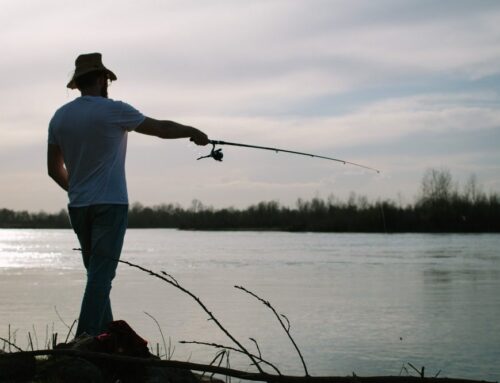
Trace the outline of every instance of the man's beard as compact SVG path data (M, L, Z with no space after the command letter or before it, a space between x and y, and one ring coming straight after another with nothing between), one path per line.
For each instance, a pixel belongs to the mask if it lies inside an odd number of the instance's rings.
M101 89L101 96L105 98L108 98L108 87L107 82Z

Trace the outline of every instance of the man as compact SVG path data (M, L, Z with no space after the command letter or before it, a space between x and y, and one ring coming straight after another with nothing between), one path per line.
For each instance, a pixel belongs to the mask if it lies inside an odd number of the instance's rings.
M104 66L100 53L78 55L75 64L75 72L67 87L81 91L81 96L59 108L52 118L49 125L47 163L49 176L61 187L68 192L69 202L68 208L72 226L81 246L84 265L87 271L87 281L82 303L76 336L86 333L90 335L99 335L113 319L109 295L122 247L127 224L128 200L125 172L125 162L128 132L132 131L165 139L188 138L198 145L206 145L209 141L207 135L197 129L170 121L160 121L145 116L128 104L106 98L108 82L116 80L116 75Z

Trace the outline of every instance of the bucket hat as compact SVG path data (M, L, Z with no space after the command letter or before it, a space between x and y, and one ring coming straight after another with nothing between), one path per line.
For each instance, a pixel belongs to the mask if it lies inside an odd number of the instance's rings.
M102 57L101 53L91 53L79 55L75 61L75 70L73 75L70 81L67 85L68 88L73 89L77 88L75 80L79 77L90 72L97 71L101 71L105 72L108 76L109 80L113 81L117 80L116 75L110 70L105 67L102 62Z

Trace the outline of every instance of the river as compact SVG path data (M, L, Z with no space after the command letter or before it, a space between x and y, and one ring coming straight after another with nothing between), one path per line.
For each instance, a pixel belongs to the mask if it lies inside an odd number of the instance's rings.
M250 349L257 352L251 337L258 342L263 358L273 362L285 374L303 374L302 364L289 340L270 310L254 298L232 286L241 285L268 301L291 322L291 333L301 350L311 375L393 375L414 373L408 363L420 368L425 365L426 375L492 380L500 381L500 235L360 234L261 232L212 232L132 229L127 232L122 258L156 271L165 271L175 277L178 282L201 299L228 330ZM71 230L25 230L1 229L0 234L0 336L13 338L20 347L27 347L28 332L41 348L53 332L57 332L61 341L67 336L69 326L77 316L85 280L76 239ZM163 341L153 316L159 324L173 359L209 363L218 351L208 346L178 343L182 340L219 343L234 346L215 326L192 298L173 287L138 270L121 263L113 286L112 299L115 318L125 320L156 349L157 342L163 353ZM229 359L233 368L252 369L246 359L232 352Z

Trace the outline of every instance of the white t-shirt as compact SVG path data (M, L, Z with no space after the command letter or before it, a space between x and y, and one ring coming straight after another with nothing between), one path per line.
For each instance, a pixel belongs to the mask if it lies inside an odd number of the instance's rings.
M56 111L49 124L48 143L58 145L62 151L65 165L69 175L69 207L79 207L100 204L128 204L128 198L125 171L125 162L128 132L134 130L146 117L127 103L96 96L82 96L66 104Z

